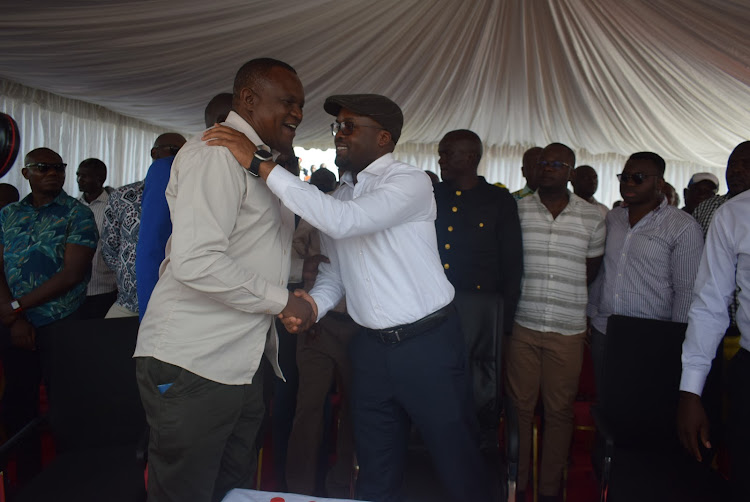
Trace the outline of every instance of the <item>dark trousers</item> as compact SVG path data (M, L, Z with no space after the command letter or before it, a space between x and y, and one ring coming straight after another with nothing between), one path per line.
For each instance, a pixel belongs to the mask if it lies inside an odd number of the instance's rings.
M148 357L139 357L136 361L136 376L150 431L148 455L148 502L171 502L192 501L197 502L220 501L232 488L251 488L257 467L257 451L254 442L264 414L262 394L262 373L257 371L252 385L225 385L201 377L185 369ZM157 385L173 383L163 394L158 390Z
M360 328L348 315L330 313L321 319L317 326L319 333L308 332L300 334L297 341L297 363L299 371L299 386L293 427L290 435L286 468L287 487L291 492L311 495L315 493L318 467L316 463L324 435L325 403L332 384L338 379L343 397L337 437L336 464L327 476L326 489L327 497L348 498L353 466L353 435L349 407L351 372L348 351L350 341Z
M111 307L115 302L117 298L117 290L111 292L95 295L87 296L85 301L78 310L81 319L103 319Z
M742 347L729 364L729 397L730 401L729 418L729 433L728 440L730 456L730 480L732 487L732 500L737 502L750 500L750 353Z
M2 401L2 418L8 435L14 434L39 415L40 385L43 381L48 397L52 391L51 372L52 348L55 334L60 328L61 323L77 319L79 314L75 312L64 319L36 328L36 350L32 351L9 346L9 341L3 341L2 359L6 383ZM41 441L37 429L31 435L27 444L20 452L18 462L18 483L22 484L33 477L41 469ZM9 340L9 329L3 326L0 337Z
M354 422L355 445L360 468L357 487L357 498L378 502L399 501L410 423L415 424L432 457L438 473L449 495L456 501L490 501L488 480L478 446L478 427L472 399L471 383L458 316L453 312L448 319L432 330L396 344L385 344L364 330L357 334L350 343L353 382L351 409Z
M296 355L297 335L288 332L278 319L276 323L279 343L278 356L279 365L285 377L286 382L274 375L274 383L271 416L271 426L273 461L273 469L275 481L275 489L279 491L287 491L287 485L285 473L289 440L293 425L295 414L299 377L296 361Z

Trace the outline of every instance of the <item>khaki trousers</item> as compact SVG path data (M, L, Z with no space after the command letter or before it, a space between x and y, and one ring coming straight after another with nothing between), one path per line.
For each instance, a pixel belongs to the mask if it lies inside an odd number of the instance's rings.
M539 485L539 494L554 497L560 490L563 470L567 462L573 428L573 404L576 396L583 356L585 333L568 336L557 333L531 330L516 323L509 341L507 357L507 385L508 393L518 412L520 439L518 484L519 490L525 490L529 476L532 421L540 390L544 411L544 427Z

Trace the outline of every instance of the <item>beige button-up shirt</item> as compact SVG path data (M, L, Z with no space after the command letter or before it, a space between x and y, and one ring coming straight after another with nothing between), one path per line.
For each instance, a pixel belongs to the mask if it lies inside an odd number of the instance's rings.
M224 147L209 146L195 136L182 147L173 164L166 195L174 230L167 244L165 259L160 268L160 276L139 331L135 356L149 356L179 366L210 380L226 384L251 384L264 351L279 376L277 340L274 318L286 305L288 297L286 286L290 270L290 255L295 217L268 188L262 180L249 174ZM237 113L231 112L225 124L245 134L259 147L263 143L253 129Z

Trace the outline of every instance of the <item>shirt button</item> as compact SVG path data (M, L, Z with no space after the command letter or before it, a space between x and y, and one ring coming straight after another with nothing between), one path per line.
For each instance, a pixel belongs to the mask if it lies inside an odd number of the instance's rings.
M445 244L445 249L449 249L451 248L450 244Z
M452 212L454 212L454 213L458 211L458 208L454 206L453 208L452 206Z
M444 269L447 269L445 270L449 269L449 264L447 263L444 264Z
M456 191L455 193L457 196L461 196L462 192L459 190L460 191Z
M448 229L449 232L452 232L453 231L453 227L451 226L449 226Z

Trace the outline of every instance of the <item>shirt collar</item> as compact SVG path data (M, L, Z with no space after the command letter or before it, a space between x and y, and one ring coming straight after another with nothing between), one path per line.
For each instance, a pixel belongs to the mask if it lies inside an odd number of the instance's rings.
M394 162L393 156L391 153L387 153L374 161L370 164L358 174L358 180L361 180L361 176L365 173L365 177L368 175L378 176L383 174L387 168ZM353 174L347 170L340 178L341 182L354 187L353 178Z
M53 204L64 205L67 194L63 189L51 202L39 207L46 207ZM34 208L32 201L33 194L30 193L20 201L20 205L21 204Z
M108 201L109 195L106 189L103 189L100 195L95 199L89 203L89 202L85 200L85 195L82 193L78 200L88 206L98 202L105 203Z
M228 125L246 135L258 149L262 149L270 151L272 152L274 161L278 156L279 152L272 149L265 144L250 124L238 114L234 111L230 111L225 122L223 124Z

